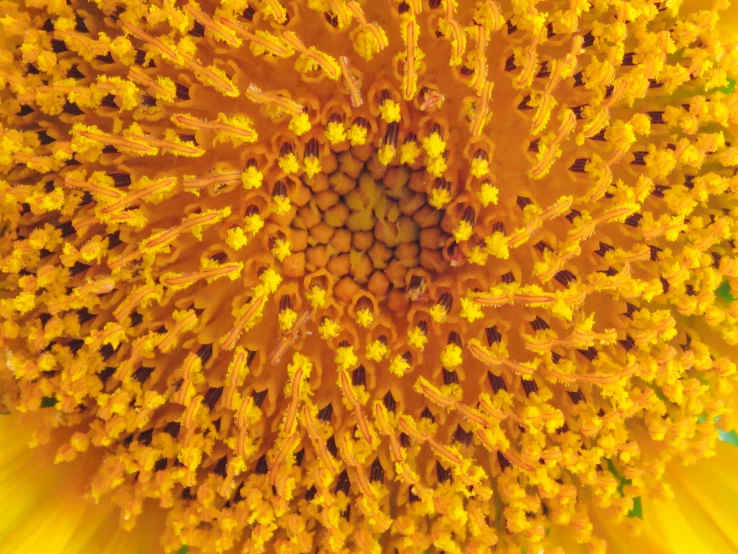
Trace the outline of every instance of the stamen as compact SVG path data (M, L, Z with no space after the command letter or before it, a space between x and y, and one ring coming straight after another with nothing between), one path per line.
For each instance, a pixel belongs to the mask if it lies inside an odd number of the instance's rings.
M475 114L471 126L471 132L472 136L480 136L482 133L486 124L491 117L491 113L489 111L489 104L491 100L492 92L494 84L490 81L484 82L484 84L476 102Z
M351 105L355 108L360 107L364 101L360 89L358 79L352 71L350 66L348 57L342 55L339 59L339 63L342 75L350 96Z
M412 100L416 94L418 77L417 73L420 63L418 58L420 53L417 48L419 33L418 25L413 15L404 14L401 26L402 36L405 47L402 83L403 98L406 100Z
M315 64L332 80L338 80L341 76L341 71L338 62L330 56L312 47L307 49L302 42L297 37L293 32L286 32L282 34L282 39L303 56Z
M247 119L241 116L230 118L220 113L218 120L213 122L200 120L185 114L175 114L170 118L174 123L179 126L191 129L207 129L238 137L238 143L243 142L255 142L258 136L251 126L251 122Z
M250 84L246 92L246 97L256 103L263 104L270 106L274 106L288 114L299 115L303 113L304 107L300 104L289 99L279 93L271 92L264 92L252 84Z
M242 332L249 327L253 318L255 318L261 309L263 304L266 299L263 295L250 300L241 314L237 319L232 330L226 335L222 339L221 345L224 350L229 350L233 349Z
M234 31L236 35L252 43L260 49L277 57L284 58L291 57L294 51L285 47L281 39L267 32L263 31L252 32L244 28L236 22L224 17L216 18L218 23Z
M240 42L234 37L232 33L227 32L216 22L198 8L196 4L189 2L183 9L202 24L204 28L209 30L220 40L225 41L229 46L238 48L240 46Z

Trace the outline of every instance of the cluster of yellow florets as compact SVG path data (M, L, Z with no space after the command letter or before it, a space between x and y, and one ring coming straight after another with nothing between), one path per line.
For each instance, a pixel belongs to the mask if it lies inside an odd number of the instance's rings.
M122 508L122 525L132 526L151 498L170 511L163 543L168 552L186 545L204 552L491 552L538 552L555 525L598 554L607 548L592 522L602 518L638 532L641 495L670 496L662 477L666 464L712 456L717 428L731 427L737 371L727 348L738 343L738 308L715 291L737 289L738 150L732 131L738 123L738 40L714 32L724 1L692 11L668 1L407 0L382 3L358 0L168 0L0 1L0 345L7 363L0 400L12 412L41 412L43 422L31 443L62 437L56 461L72 461L85 450L99 452L99 471L89 479L92 498L111 493Z

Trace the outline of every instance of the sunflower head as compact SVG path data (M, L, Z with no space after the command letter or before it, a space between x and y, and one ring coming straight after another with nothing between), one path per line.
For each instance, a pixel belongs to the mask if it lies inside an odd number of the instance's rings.
M0 373L2 401L12 413L40 412L32 443L59 441L56 462L93 458L88 491L93 500L111 493L127 529L155 502L169 512L162 543L168 553L186 545L204 552L504 552L539 552L556 526L597 554L604 553L603 521L639 531L642 496L669 497L662 475L673 459L688 463L713 454L717 427L730 430L736 369L728 354L738 341L738 308L716 294L719 287L738 289L735 254L738 147L731 144L738 114L736 38L715 31L724 0L696 10L671 1L410 0L382 3L348 0L94 1L2 1L0 22L0 340L8 369Z

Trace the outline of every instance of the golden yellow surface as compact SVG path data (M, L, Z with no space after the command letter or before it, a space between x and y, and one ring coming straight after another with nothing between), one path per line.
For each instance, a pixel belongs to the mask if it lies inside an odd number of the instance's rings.
M738 115L736 39L717 22L727 3L577 0L363 2L350 0L180 2L0 1L0 279L1 405L31 444L53 452L47 460L78 468L66 496L118 503L125 530L142 520L160 530L164 550L267 552L559 552L569 542L596 554L630 547L623 534L638 536L658 502L690 484L674 467L714 456L718 429L732 429L738 309L723 293L738 289L735 255L738 146L731 143ZM647 521L639 545L658 544ZM669 547L699 542L672 538Z

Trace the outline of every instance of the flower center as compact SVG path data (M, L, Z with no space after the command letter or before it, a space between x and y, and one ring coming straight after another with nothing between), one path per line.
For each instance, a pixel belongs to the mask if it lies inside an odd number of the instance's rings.
M377 302L387 302L392 310L407 310L409 300L416 300L436 273L445 272L453 263L453 237L440 226L443 212L430 205L426 192L428 176L424 168L416 169L397 165L389 167L378 160L378 151L366 145L330 150L328 165L335 159L335 169L329 173L326 168L312 177L304 176L289 194L297 209L289 224L292 256L283 262L283 275L290 277L300 277L324 268L336 282L333 293L347 304L362 290L370 293Z

